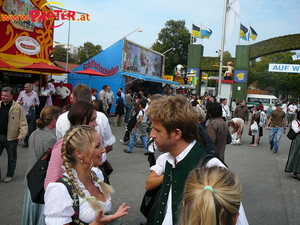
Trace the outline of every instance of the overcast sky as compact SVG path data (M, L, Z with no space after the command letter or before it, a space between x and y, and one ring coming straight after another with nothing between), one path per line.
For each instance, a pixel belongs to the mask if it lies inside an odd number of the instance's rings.
M77 47L88 41L97 44L101 45L103 50L107 48L126 35L138 28L144 30L141 33L135 32L126 38L145 47L150 47L156 40L161 29L165 27L165 22L169 20L184 20L187 29L191 32L192 23L199 26L201 23L212 30L213 34L209 40L203 40L204 50L204 56L217 56L216 51L220 49L221 43L222 24L224 1L220 0L211 0L207 1L201 0L150 0L146 1L128 0L91 0L87 1L79 0L60 0L59 2L66 8L71 10L88 13L90 14L90 21L83 22L71 21L71 28L70 43ZM241 21L243 25L248 26L250 24L258 34L258 36L255 42L251 40L250 44L268 39L275 37L291 34L299 33L300 29L299 20L300 22L300 0L240 0ZM54 29L54 41L63 43L67 43L68 39L68 23L66 22L63 26ZM238 23L230 40L225 46L225 50L229 51L233 55L235 55L235 47L238 43L239 22ZM248 44L248 42L241 39L240 44ZM60 5L51 4L55 7Z

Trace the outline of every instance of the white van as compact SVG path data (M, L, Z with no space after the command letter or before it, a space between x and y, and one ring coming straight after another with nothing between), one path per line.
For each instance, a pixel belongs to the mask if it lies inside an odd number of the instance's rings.
M273 106L273 107L271 108L276 109L275 104L280 103L280 102L277 97L273 95L269 95L253 94L248 94L246 100L246 104L249 109L252 110L252 108L256 105L258 105L260 101L261 101L264 106L264 110L267 110L269 107L270 102Z

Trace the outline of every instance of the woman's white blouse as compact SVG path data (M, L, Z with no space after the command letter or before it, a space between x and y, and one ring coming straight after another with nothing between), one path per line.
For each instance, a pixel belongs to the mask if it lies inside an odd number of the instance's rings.
M45 220L46 224L53 225L59 225L66 224L72 222L72 217L74 213L73 205L73 201L65 185L61 183L57 182L53 182L48 184L45 194L45 206L44 213L46 217ZM79 219L86 223L92 223L95 219L96 213L91 207L87 201L79 196ZM90 193L86 190L84 185L80 181L75 170L72 170L74 176L80 188L84 193L86 197L91 197ZM110 197L104 202L98 201L104 206L105 210L104 213L108 213L111 209L111 199ZM100 191L103 192L99 184L94 181L94 185L99 188ZM100 173L98 177L102 177ZM68 177L66 173L63 174ZM98 175L98 171L96 174Z

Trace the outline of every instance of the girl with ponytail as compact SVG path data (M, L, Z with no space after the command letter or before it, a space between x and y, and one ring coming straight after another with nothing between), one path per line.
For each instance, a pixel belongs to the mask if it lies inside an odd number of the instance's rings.
M241 201L242 188L239 180L235 174L229 170L225 168L215 166L213 167L205 167L197 168L190 172L185 184L184 194L179 222L180 225L194 225L198 224L205 225L235 225L239 215L239 209Z

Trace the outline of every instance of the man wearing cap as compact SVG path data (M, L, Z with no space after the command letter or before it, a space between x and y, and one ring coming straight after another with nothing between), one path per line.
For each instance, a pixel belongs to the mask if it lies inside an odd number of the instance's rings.
M269 141L270 145L270 150L273 150L274 155L276 156L279 148L279 142L281 138L282 132L285 134L286 132L286 125L285 112L283 112L281 108L281 104L278 103L274 106L276 106L276 109L272 111L266 127L266 129L270 129Z

